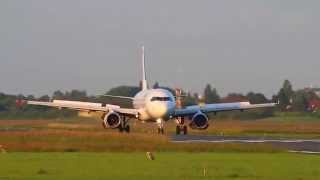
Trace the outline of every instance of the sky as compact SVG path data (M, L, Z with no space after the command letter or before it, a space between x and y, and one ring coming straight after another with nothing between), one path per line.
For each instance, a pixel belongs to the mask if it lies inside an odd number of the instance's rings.
M295 89L312 86L320 88L320 10L320 1L314 0L196 0L164 0L158 1L150 0L42 0L0 0L0 92L12 94L33 94L37 96L49 94L56 90L64 91L74 89L86 90L90 94L101 94L118 85L137 85L141 77L140 47L144 44L146 52L148 82L152 84L156 81L165 86L182 88L189 92L201 92L208 82L222 95L233 92L246 93L250 91L265 93L269 97L277 92L285 79L289 79Z

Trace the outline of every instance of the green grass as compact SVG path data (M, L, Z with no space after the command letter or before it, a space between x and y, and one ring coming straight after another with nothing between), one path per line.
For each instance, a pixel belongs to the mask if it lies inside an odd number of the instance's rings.
M132 179L163 179L217 179L221 180L226 179L239 179L243 180L250 179L275 180L299 180L320 179L320 156L283 153L182 153L168 153L155 153L155 161L147 160L145 153L14 153L0 154L0 179L81 179L121 179L125 180ZM206 176L203 175L206 170Z
M265 118L265 120L267 120L279 122L279 121L282 122L319 122L320 120L320 112L275 112L273 117Z
M132 124L133 134L120 134L114 131L101 129L99 122L87 120L75 120L71 121L52 121L48 122L36 121L3 121L0 126L9 130L0 131L0 143L9 153L0 154L0 180L7 179L78 179L121 179L125 180L132 179L146 179L150 180L157 179L223 179L233 179L246 180L250 179L275 180L312 180L320 179L320 156L285 153L282 149L263 144L215 144L195 143L189 144L171 143L168 136L158 136L155 131L155 126L147 124ZM221 132L225 135L254 135L292 137L302 137L319 138L320 122L313 120L300 122L302 118L288 116L258 121L231 121L227 122L216 120L206 132L189 131L193 134L220 134ZM147 160L146 151L155 151L155 161ZM175 123L166 124L168 135L174 133ZM73 128L73 124L78 125ZM206 176L203 175L206 170Z
M283 149L266 144L234 144L229 143L225 144L205 143L172 143L168 137L155 134L131 133L133 134L122 134L115 132L107 132L77 131L57 130L39 131L18 132L0 132L0 144L9 152L144 152L148 151L167 152L245 152L281 152Z

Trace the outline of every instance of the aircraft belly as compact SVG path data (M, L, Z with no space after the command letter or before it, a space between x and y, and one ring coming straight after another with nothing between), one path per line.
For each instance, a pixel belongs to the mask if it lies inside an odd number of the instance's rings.
M141 109L137 112L139 112L139 120L143 121L147 121L151 119L151 118L147 111L145 110L147 109Z

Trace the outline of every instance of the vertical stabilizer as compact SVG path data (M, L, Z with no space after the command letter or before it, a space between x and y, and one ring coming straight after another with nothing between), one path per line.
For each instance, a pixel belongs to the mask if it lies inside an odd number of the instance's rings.
M145 65L145 53L144 46L142 46L142 90L147 90L148 88L146 76Z

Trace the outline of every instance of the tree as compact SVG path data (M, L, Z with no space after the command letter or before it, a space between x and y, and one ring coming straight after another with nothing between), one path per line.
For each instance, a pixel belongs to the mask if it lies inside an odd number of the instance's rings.
M66 92L66 95L69 100L82 101L86 101L87 99L87 95L86 91L74 90L73 90L69 93L70 92Z
M131 86L120 86L113 88L109 90L106 94L118 96L125 96L132 97L136 95L140 90L140 88L139 87Z
M187 96L182 98L182 102L183 106L195 105L197 102L196 97L191 95L191 93L187 93Z
M52 99L63 100L65 97L64 93L59 90L54 92L52 97L54 98Z
M267 103L268 101L268 99L261 93L259 93L249 92L246 96L250 103L255 104L263 103Z
M298 111L306 111L308 107L308 93L303 90L299 90L295 92L292 98L293 99L292 102L292 106L293 110Z
M240 93L229 93L227 96L222 99L222 101L226 103L239 102L247 102L248 100L248 98L242 94Z
M218 94L216 89L211 87L210 83L209 85L208 83L205 88L204 93L205 103L216 103L220 102L220 96Z
M292 88L292 86L289 80L285 80L283 84L283 88L284 92L288 97L293 97L291 96L295 93L294 92Z
M158 89L160 86L158 82L156 82L153 86L154 89Z
M309 89L303 89L301 90L297 90L294 94L292 98L292 109L296 111L304 111L308 110L309 106L309 102L313 100L319 100L319 98L315 93L313 90Z
M48 102L46 101L50 101L50 97L47 95L43 95L45 96L41 96L38 100Z
M5 98L6 100L6 95L2 93L0 93L0 112L3 111L4 111L8 108L6 108L6 103Z
M294 92L292 88L292 86L289 80L285 80L282 87L279 92L278 94L279 106L282 110L286 110L289 105L290 107L292 99L294 94Z
M109 90L106 94L110 95L121 96L133 97L141 90L139 87L133 86L120 86L113 88ZM99 100L105 103L110 104L115 104L121 106L121 107L132 108L132 104L131 100L127 100L123 99L106 97L101 97L103 98L99 98Z

